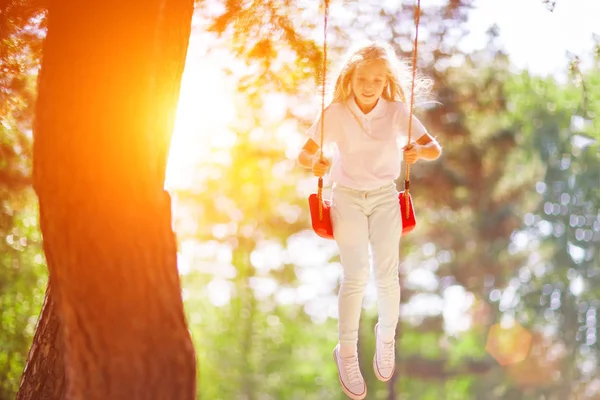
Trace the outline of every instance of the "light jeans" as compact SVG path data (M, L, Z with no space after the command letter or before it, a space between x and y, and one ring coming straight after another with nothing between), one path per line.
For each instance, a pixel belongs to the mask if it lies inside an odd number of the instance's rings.
M339 341L342 346L357 346L358 332L364 294L370 275L370 255L372 255L373 269L377 291L377 299L379 315L379 333L384 341L390 341L394 338L399 317L400 289L398 272L399 258L399 245L402 226L399 206L398 193L394 183L369 191L359 191L335 184L332 191L332 207L331 214L334 236L338 246L343 268L343 276L338 298L338 319Z

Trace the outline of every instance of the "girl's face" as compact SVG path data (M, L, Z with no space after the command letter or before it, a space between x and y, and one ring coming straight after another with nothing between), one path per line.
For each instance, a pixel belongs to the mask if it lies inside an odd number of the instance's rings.
M362 111L367 113L374 108L382 94L387 84L387 70L383 61L376 60L361 63L355 68L351 83L353 93L357 104Z

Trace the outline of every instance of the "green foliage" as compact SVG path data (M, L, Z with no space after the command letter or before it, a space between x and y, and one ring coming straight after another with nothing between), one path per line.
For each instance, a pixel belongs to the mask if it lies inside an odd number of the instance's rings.
M31 157L31 125L35 92L35 84L41 46L43 16L36 8L19 1L11 1L0 4L0 327L0 399L14 398L16 393L34 331L37 316L41 308L46 280L46 272L37 220L38 214L36 198L30 185Z
M25 6L25 2L15 1L10 1L0 5L0 185L5 185L12 189L21 189L29 184L30 167L31 127L35 94L35 85L41 50L41 41L43 33L44 16L35 7Z
M210 284L209 277L198 272L184 277L184 286L195 289L194 295L186 298L186 305L198 354L200 374L199 397L215 399L237 398L244 394L251 398L281 398L300 399L339 398L335 371L330 367L331 351L331 333L336 331L334 321L328 321L325 325L313 324L297 305L278 306L273 298L261 299L260 306L247 313L242 310L249 310L242 297L235 297L228 304L216 307L211 305L211 299L206 289ZM308 325L314 329L306 329Z
M562 363L558 368L560 379L553 382L565 396L586 389L588 377L596 372L585 365L599 356L597 311L599 307L600 279L597 271L600 258L598 228L600 224L600 160L598 156L600 147L600 125L595 117L600 111L600 70L597 66L584 72L585 93L579 75L573 83L564 85L523 74L514 77L511 87L512 114L521 131L520 141L523 148L528 149L528 155L544 165L544 171L536 185L538 204L525 218L525 226L520 234L520 245L532 254L528 262L521 267L518 280L513 283L519 300L503 310L513 313L534 330L545 331L552 342L569 349L560 356ZM540 393L551 394L556 388L541 388ZM566 376L570 382L568 386L559 384Z
M195 249L189 263L191 271L183 275L183 285L189 295L185 302L198 352L201 380L198 393L201 398L228 399L244 395L250 398L266 398L315 399L339 396L334 368L330 362L336 329L333 320L327 320L314 330L311 317L303 311L305 304L296 301L283 305L277 298L286 293L297 293L301 285L298 278L299 266L285 254L290 240L308 226L303 208L307 200L297 194L296 184L303 177L293 161L282 156L288 148L284 138L273 134L277 127L268 125L268 115L260 115L260 108L247 120L240 118L239 123L231 132L222 132L221 137L232 135L233 140L223 147L214 147L211 158L204 160L198 171L198 179L189 190L176 190L177 207L188 220L191 214L199 226L187 232L181 230L180 241L183 248ZM200 257L201 248L218 248L224 262L216 264L214 259ZM260 127L254 125L254 118L263 120ZM184 226L185 220L176 221L176 226ZM314 368L324 364L323 357L327 360L326 368Z
M0 243L0 327L0 378L0 398L14 398L34 331L35 324L43 299L46 280L46 272L44 260L41 250L41 240L37 223L37 211L36 202L31 190L26 190L18 195L13 194L11 199L4 199L3 216L9 214L12 218L10 228L0 227L0 235L3 239Z
M307 7L300 2L267 0L252 2L226 1L218 6L214 3L222 3L208 0L203 2L201 11L203 15L209 17L208 31L216 33L219 38L226 39L229 48L238 59L246 64L245 70L237 69L227 69L237 82L239 91L256 100L260 98L265 90L283 92L291 94L297 93L299 83L313 76L322 64L322 49L315 41L308 38L314 25L310 21L311 11L316 7ZM212 14L214 9L223 9L218 14ZM301 20L302 24L294 23L294 19Z

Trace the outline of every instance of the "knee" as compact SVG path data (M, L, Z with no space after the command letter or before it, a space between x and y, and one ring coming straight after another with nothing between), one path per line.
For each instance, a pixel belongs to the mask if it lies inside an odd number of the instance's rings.
M375 260L374 267L374 275L375 281L378 286L395 285L399 280L399 265L398 256L392 254L387 257L379 257Z
M395 273L381 274L376 274L375 281L377 288L381 291L393 291L399 289L399 277L396 271Z
M365 288L368 282L369 278L369 272L368 268L364 268L357 271L347 270L349 271L344 271L342 278L342 285L350 288L363 289Z

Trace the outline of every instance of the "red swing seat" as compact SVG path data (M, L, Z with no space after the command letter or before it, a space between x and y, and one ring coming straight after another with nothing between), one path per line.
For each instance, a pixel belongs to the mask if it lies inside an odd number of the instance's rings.
M309 207L312 226L313 231L319 236L326 239L334 239L333 229L331 219L331 200L322 198L322 178L319 178L318 192L310 194L308 199L309 203ZM409 233L416 227L416 219L412 199L408 191L401 191L398 196L402 223L402 235ZM408 189L410 183L405 181L406 188Z
M315 233L319 236L326 239L332 239L334 238L331 220L331 201L327 199L322 199L322 192L323 178L320 177L318 184L318 192L310 194L308 199L312 226Z

